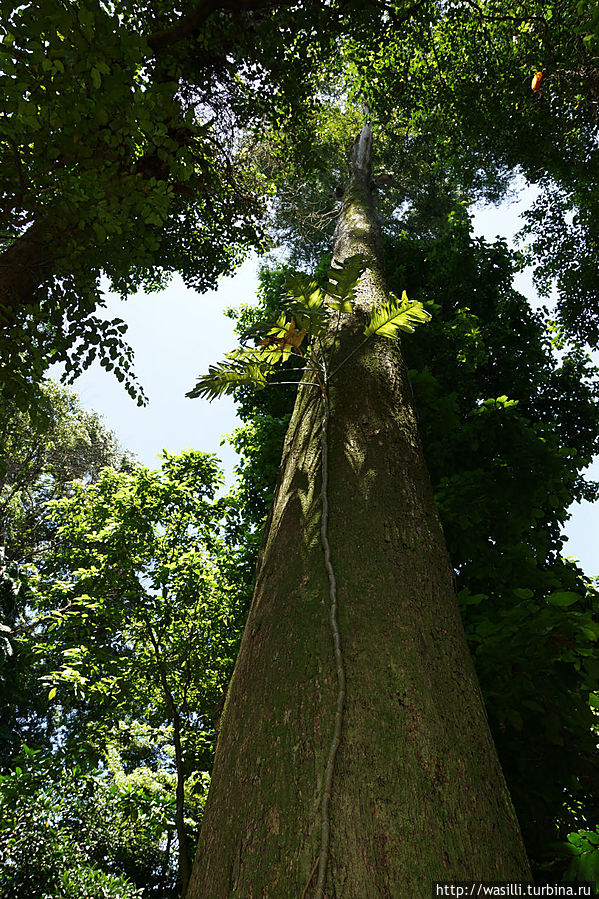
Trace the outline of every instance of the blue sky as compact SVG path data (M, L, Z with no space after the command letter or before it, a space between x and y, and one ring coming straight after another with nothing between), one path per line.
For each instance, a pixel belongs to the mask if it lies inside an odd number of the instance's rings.
M176 452L187 447L218 454L231 481L236 457L231 447L221 444L223 435L232 431L237 425L234 403L228 396L212 403L199 399L189 400L185 395L195 384L198 376L206 372L209 365L222 359L224 353L236 346L233 321L223 314L226 308L254 301L257 284L257 263L253 261L244 263L234 278L222 278L218 292L200 294L186 288L179 277L175 277L166 290L156 294L138 294L123 303L115 296L109 296L106 317L120 316L128 323L127 339L135 352L135 371L150 401L146 407L139 408L113 376L94 364L73 385L84 406L101 414L109 428L115 431L122 445L133 452L148 467L158 467L157 458L163 449Z
M253 301L257 284L257 262L251 259L242 266L234 277L221 279L218 291L201 295L186 288L177 276L162 293L149 295L138 294L124 303L114 296L108 298L107 315L122 317L128 324L128 339L135 352L135 369L150 401L146 408L137 407L113 376L95 364L73 384L84 406L101 414L109 428L115 431L122 445L134 453L148 467L158 467L157 458L164 448L177 453L186 446L217 454L223 462L228 483L232 482L236 457L230 445L221 445L223 435L231 432L237 425L233 401L226 397L212 403L200 399L190 400L184 395L195 383L197 376L207 371L209 365L220 360L224 353L235 346L234 323L224 315L225 308ZM599 574L595 536L599 531L599 504L581 503L571 507L572 517L565 530L569 537L563 554L579 559L587 575ZM518 227L518 215L521 203L474 211L474 232L491 240L499 234L510 239ZM516 287L531 300L535 299L529 275L518 276ZM595 460L590 475L599 480L599 460Z

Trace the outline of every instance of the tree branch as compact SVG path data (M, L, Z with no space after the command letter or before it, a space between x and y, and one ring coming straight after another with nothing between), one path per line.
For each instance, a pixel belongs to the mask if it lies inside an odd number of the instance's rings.
M167 48L191 35L194 31L203 25L211 15L219 11L240 12L252 11L269 7L284 6L291 5L290 0L283 0L277 3L272 0L200 0L191 12L184 16L172 27L155 32L148 37L148 43L151 49L156 53Z

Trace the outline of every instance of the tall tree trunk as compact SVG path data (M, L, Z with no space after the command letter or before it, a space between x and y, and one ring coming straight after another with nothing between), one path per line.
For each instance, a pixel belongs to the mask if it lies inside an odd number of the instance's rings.
M380 233L370 189L370 127L365 125L352 153L351 179L336 237L336 258L362 252L374 261L358 286L355 310L329 338L329 372L345 362L330 382L328 538L338 594L340 631L346 678L345 714L330 796L330 841L323 895L350 899L430 897L433 880L528 879L529 871L519 829L488 728L484 707L460 620L453 576L417 432L410 388L397 343L375 337L360 348L366 310L387 300ZM321 849L323 776L330 750L339 693L329 620L330 585L321 546L320 400L315 389L301 387L287 436L278 486L259 559L256 590L223 713L213 776L187 899L318 896L317 862Z

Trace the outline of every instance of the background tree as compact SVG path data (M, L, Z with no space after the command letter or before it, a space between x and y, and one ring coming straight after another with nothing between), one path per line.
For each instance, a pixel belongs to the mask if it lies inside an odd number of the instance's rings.
M439 174L447 173L472 195L473 191L495 200L517 174L538 189L528 214L526 231L531 239L528 260L536 269L537 286L546 297L556 285L558 313L568 332L596 345L598 331L596 221L598 71L597 67L598 23L596 5L569 0L523 3L500 0L455 0L442 6L427 4L399 27L391 20L382 38L375 34L367 50L349 42L346 47L358 76L353 82L360 95L366 95L375 115L384 126L404 135L409 145L426 146ZM391 166L390 174L401 183L403 167Z
M3 753L10 755L17 751L21 738L30 739L27 731L22 731L27 721L36 729L37 690L31 680L30 653L25 648L15 657L7 659L13 652L12 630L26 613L30 599L30 580L35 568L46 556L56 529L48 514L47 502L69 495L74 478L93 483L106 465L125 470L132 465L131 457L122 451L112 433L107 430L98 416L82 409L75 395L50 381L39 386L39 399L35 410L20 411L13 402L4 404L0 413L0 620L3 636L0 646L0 668L3 684L1 705L2 719L0 738Z
M222 479L214 458L190 450L178 456L165 455L162 470L153 473L138 465L128 473L106 468L94 483L74 483L71 495L50 504L49 518L54 530L51 548L31 575L27 606L12 630L16 665L29 664L29 689L37 698L37 728L26 730L17 718L28 747L15 754L2 784L3 803L8 806L17 792L23 794L8 818L3 838L6 851L0 882L15 895L40 879L56 892L51 896L71 895L71 862L98 870L98 883L125 875L128 894L134 885L149 896L183 895L188 875L190 846L195 842L209 772L219 700L232 666L244 604L244 583L235 574L235 552L230 524L226 545L222 528L232 501L213 499ZM33 805L37 809L30 828L10 830L29 815ZM87 821L87 801L97 808ZM18 860L29 852L30 860L23 868ZM51 832L43 831L43 822L54 821ZM114 823L108 831L103 814ZM41 843L31 858L31 847Z
M2 8L1 73L4 101L0 165L4 218L2 239L3 379L10 393L25 403L34 380L58 357L66 360L72 375L96 356L137 394L120 322L105 323L95 312L101 300L98 278L102 270L123 296L140 286L159 286L171 271L180 271L187 283L202 290L213 285L218 274L229 271L248 248L263 246L261 199L275 186L271 176L280 168L245 150L247 138L263 145L270 138L268 153L301 172L306 199L317 170L326 168L311 152L315 108L328 101L322 75L352 98L366 96L375 117L393 133L429 150L429 157L456 174L463 185L495 196L515 167L542 188L542 214L552 213L551 239L546 239L539 215L533 217L540 283L552 276L560 280L563 312L571 328L594 340L596 298L593 291L596 65L596 7L567 0L526 4L456 0L442 6L424 1L410 6L377 0L359 6L333 0L270 4L262 0L189 4L176 17L168 5L145 11L128 2L113 9L85 0L68 10L55 3ZM557 231L563 256L575 250L577 277L567 274L551 260ZM575 244L566 227L574 214L578 232ZM540 91L531 91L531 75L541 71ZM315 208L311 213L319 220L327 210Z
M40 557L48 543L46 502L64 497L71 489L73 480L96 481L102 468L110 466L118 470L132 465L132 458L120 448L114 434L108 431L98 415L81 407L75 394L51 381L45 381L41 387L41 400L34 411L22 412L12 403L3 404L0 421L0 527L4 557L9 561L30 562Z

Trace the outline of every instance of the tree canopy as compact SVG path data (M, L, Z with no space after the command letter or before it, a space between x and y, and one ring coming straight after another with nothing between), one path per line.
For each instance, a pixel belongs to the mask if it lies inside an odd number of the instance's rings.
M95 311L103 305L100 275L108 277L111 287L124 296L141 287L157 288L176 270L186 283L202 291L214 286L218 275L230 271L249 249L264 246L260 201L271 187L244 148L244 140L258 129L295 156L310 146L304 136L309 125L314 65L322 43L331 43L321 28L308 38L309 2L289 13L284 2L275 13L264 0L240 3L200 3L174 16L169 4L144 8L135 3L109 4L86 0L70 7L58 2L1 6L0 81L3 94L0 171L3 215L0 294L4 385L8 395L25 404L31 379L40 378L50 362L63 360L73 376L96 357L123 382L132 395L138 394L121 321L107 322Z
M316 181L324 177L333 193L339 182L339 164L332 168L329 147L318 147L319 123L336 96L348 101L366 98L376 122L378 148L387 147L385 179L396 185L400 204L406 200L405 173L426 158L433 177L457 182L466 190L497 196L515 169L540 186L540 199L530 218L540 286L557 277L563 318L582 337L595 340L594 251L595 85L594 52L597 26L591 6L571 2L518 4L468 2L403 4L378 0L359 5L343 0L207 2L185 5L177 12L167 5L106 4L84 0L68 8L60 3L5 5L1 8L0 71L3 101L0 123L0 179L4 225L0 234L3 382L7 394L26 406L35 382L53 361L64 361L72 377L96 357L143 403L124 338L124 323L103 319L101 275L124 297L140 287L157 288L175 271L200 292L214 286L218 275L229 272L249 250L265 247L268 200L273 191L308 204ZM330 210L318 203L311 216L331 220ZM540 91L531 91L531 75L541 71Z

